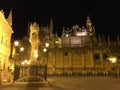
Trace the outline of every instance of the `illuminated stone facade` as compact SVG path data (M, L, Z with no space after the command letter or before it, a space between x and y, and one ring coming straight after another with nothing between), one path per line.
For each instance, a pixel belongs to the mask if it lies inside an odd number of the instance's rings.
M11 44L11 36L13 32L12 27L12 19L11 21L12 17L12 14L11 16L12 12L10 10L10 13L7 19L5 17L3 10L0 10L0 84L4 83L4 82L9 80L10 79L9 76L9 72L8 74L9 70L8 67L9 69L9 62L10 50L11 46L10 48Z
M39 64L44 64L45 57L46 59L47 57L48 65L48 75L108 75L112 73L117 73L119 76L120 69L115 69L118 71L114 71L113 68L114 66L118 68L119 66L119 55L117 54L119 51L120 45L119 36L118 36L116 41L110 41L110 40L109 36L106 41L105 38L101 36L96 37L95 33L95 29L89 17L87 17L86 24L87 25L79 27L81 26L76 25L71 28L67 28L63 27L62 33L61 37L58 37L58 35L53 33L53 29L54 25L53 21L51 18L49 25L45 26L39 25L39 33L38 31L39 38L38 55L38 56L37 60ZM30 57L27 56L30 55L30 48L29 37L30 33L27 34L29 35L25 37L21 40L21 44L28 50L23 54L21 61L22 62L24 58L26 58L28 61ZM108 59L109 55L113 55L117 56L117 63L111 63ZM43 48L45 47L45 43L49 43L49 46L46 53L43 52ZM36 30L38 28L37 26ZM110 53L113 52L115 53Z
M106 42L103 38L105 37L98 36L98 39L96 38L95 33L95 29L89 17L87 17L85 26L81 26L76 25L71 28L66 28L66 30L64 26L61 38L56 35L51 34L53 33L48 33L54 30L51 30L51 27L53 27L53 20L52 23L50 22L49 28L46 30L48 34L43 37L45 37L47 36L46 40L43 40L44 41L49 43L50 45L48 49L48 73L60 75L60 74L62 75L67 74L65 75L72 74L83 74L81 75L88 74L102 74L104 75L111 72L112 68L111 67L111 63L107 58L109 55L113 47L117 48L118 46L119 48L119 39L117 38L116 42L113 42L109 40L109 36ZM41 62L42 57L39 57L39 58ZM44 34L40 32L39 32L42 36ZM42 40L40 44L43 46ZM41 32L41 30L45 31L44 29L40 29ZM42 38L40 35L40 39L42 39ZM40 46L39 51L41 48ZM49 37L52 36L52 38ZM39 56L41 56L40 54Z

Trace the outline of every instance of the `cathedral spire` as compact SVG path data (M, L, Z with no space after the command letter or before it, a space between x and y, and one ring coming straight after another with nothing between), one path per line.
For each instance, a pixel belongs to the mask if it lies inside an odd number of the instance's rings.
M92 31L92 24L89 16L87 16L86 25L86 26L91 33Z
M92 23L89 16L87 16L86 25L86 27L90 33L90 36L93 32L94 30L94 26L93 28Z
M93 26L89 16L87 16L86 24L86 28L89 32L89 34L91 38L92 41L97 41L95 34L95 30L94 26Z
M52 39L53 35L53 19L50 19L50 32L49 30L50 34L50 39Z
M10 26L12 26L12 10L10 10L7 20Z

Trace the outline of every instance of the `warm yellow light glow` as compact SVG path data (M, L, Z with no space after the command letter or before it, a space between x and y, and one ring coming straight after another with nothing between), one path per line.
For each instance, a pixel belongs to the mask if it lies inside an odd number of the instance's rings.
M45 43L45 47L49 47L49 43Z
M20 51L24 51L24 47L22 47L21 46Z
M38 50L34 50L34 57L36 57L37 59L38 55Z
M38 51L36 50L34 50L34 53L38 53Z
M27 61L28 60L23 61L26 63Z
M15 41L14 44L15 46L19 46L19 42L17 41Z
M70 35L66 34L65 37L68 37Z
M30 63L28 60L27 64L29 65Z
M113 62L111 63L116 63L117 59L116 57L109 57L109 61Z
M45 48L44 47L43 52L47 52L47 49Z
M25 65L29 65L31 63L29 61L25 60L20 64Z
M20 64L24 65L26 63L24 61Z
M34 55L37 59L38 55L36 52Z

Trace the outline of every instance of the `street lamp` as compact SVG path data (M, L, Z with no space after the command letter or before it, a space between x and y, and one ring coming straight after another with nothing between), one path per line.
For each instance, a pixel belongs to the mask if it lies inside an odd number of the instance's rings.
M16 61L18 58L18 50L19 42L18 41L14 41L14 47L15 51L14 56L14 81L18 79L17 78L18 75L15 74L17 74Z
M20 61L23 54L21 52L25 51L24 50L24 47L21 47L20 42L16 40L15 42L14 40L14 81L18 79L19 77L19 73L20 69L19 65L20 67Z
M23 52L24 51L24 47L21 47L19 42L17 41L14 42L14 46L15 46L15 65L16 65L16 63L19 64L20 61L22 56L21 56L21 52ZM20 60L18 61L19 58ZM17 62L16 62L17 61Z
M20 51L24 51L24 47L22 47L21 46Z
M47 48L45 48L44 47L43 52L47 52Z
M45 43L45 49L44 47L43 51L45 54L45 66L44 77L47 82L47 70L48 66L47 68L48 60L48 52L47 48L49 47L49 43Z
M14 44L15 46L19 46L19 42L17 41L15 41Z
M45 43L45 47L49 47L49 43Z

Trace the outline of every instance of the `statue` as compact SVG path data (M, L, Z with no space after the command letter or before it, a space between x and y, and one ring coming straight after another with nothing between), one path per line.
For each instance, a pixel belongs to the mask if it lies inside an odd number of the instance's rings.
M38 36L39 32L39 25L35 23L34 23L30 25L30 36L29 41L31 45L31 49L30 58L30 63L33 64L37 63L38 52L39 38Z

